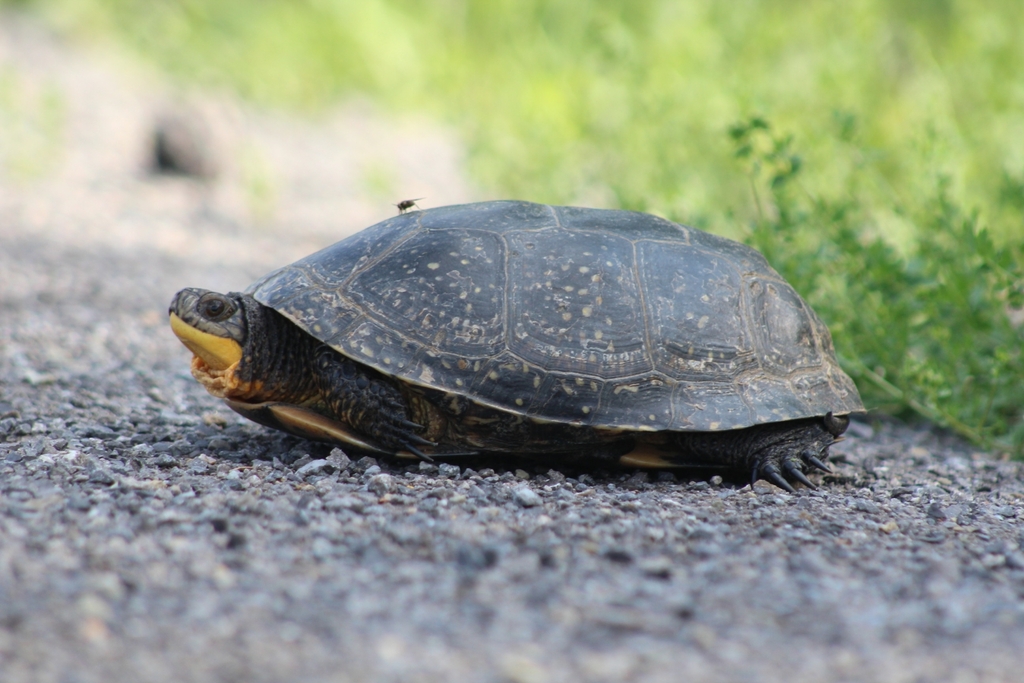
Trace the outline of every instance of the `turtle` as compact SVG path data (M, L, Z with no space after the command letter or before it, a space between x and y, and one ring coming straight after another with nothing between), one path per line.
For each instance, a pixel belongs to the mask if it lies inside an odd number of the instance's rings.
M343 445L373 454L428 460L473 455L617 464L640 468L705 468L763 479L791 492L795 482L812 488L808 471L827 470L828 451L863 407L856 386L837 361L830 332L809 306L754 248L641 212L542 205L523 201L492 201L428 209L397 215L260 278L243 292L219 293L197 288L181 289L168 309L172 330L193 354L191 373L209 392L252 421L306 438Z

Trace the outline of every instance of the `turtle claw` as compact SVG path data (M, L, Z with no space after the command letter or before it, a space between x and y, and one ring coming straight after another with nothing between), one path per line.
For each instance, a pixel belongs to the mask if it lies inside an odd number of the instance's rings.
M437 443L424 438L415 433L412 433L405 435L408 440L420 445L424 445L434 447L438 445Z
M404 448L411 453L421 460L429 463L433 463L433 458L430 456L424 453L417 448L411 445L408 442L402 445ZM431 443L430 441L425 443Z
M809 464L821 471L828 473L832 473L832 469L818 458L814 456L804 456L804 461Z
M793 487L782 475L778 468L773 464L767 464L761 468L761 476L774 484L790 493L795 493L796 491Z
M788 461L783 466L783 468L787 477L796 481L811 489L816 489L817 487L809 480L801 469L799 465L794 462Z

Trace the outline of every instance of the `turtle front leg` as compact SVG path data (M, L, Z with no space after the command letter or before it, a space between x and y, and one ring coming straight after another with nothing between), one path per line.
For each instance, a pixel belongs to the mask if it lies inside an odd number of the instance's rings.
M410 409L401 392L391 381L372 370L346 358L324 344L314 352L314 365L316 372L316 385L327 408L336 418L393 453L405 450L424 460L431 460L429 456L419 450L420 445L433 446L437 445L416 433L424 427L408 419Z

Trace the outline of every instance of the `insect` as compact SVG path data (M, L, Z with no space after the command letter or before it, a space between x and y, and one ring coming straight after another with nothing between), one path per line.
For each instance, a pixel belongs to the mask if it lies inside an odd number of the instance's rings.
M416 202L421 200L425 198L423 197L420 198L403 200L394 205L399 209L399 213L400 215L405 213L414 207L418 207Z

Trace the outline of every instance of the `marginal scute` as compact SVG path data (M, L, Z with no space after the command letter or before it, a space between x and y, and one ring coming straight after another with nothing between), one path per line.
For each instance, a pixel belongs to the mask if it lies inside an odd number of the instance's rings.
M394 217L269 275L250 288L254 296L341 353L408 384L443 393L462 412L467 402L530 418L529 424L581 425L604 430L661 431L723 431L774 422L864 410L855 387L838 365L827 328L759 253L744 245L642 213L561 207L506 201L430 209Z

